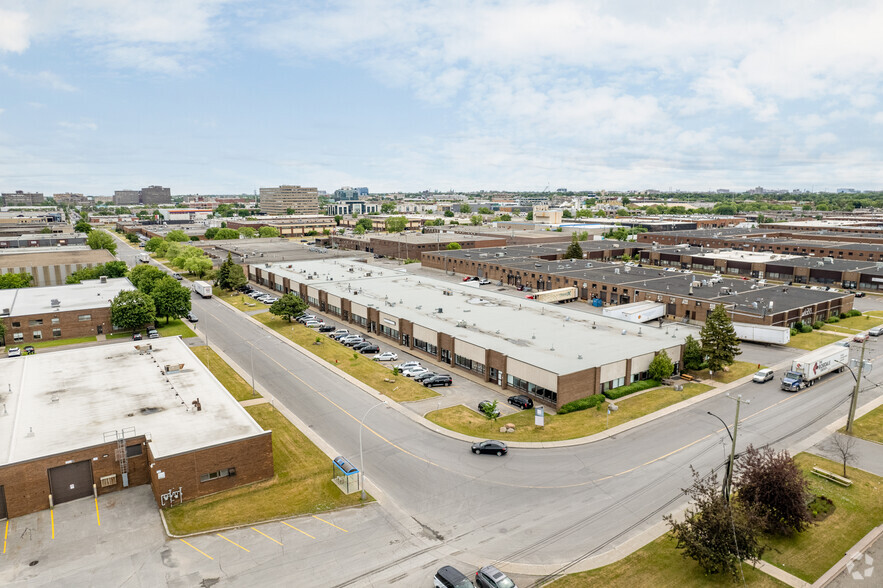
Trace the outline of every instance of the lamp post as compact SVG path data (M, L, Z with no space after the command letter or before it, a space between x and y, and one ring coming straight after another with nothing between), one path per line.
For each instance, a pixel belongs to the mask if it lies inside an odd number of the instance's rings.
M377 404L376 404L367 410L360 422L359 433L360 470L359 474L360 476L361 499L366 500L366 493L364 487L364 461L363 456L362 433L364 422L371 411L381 406L388 406L388 402L384 400Z
M732 442L730 455L728 464L728 468L725 482L724 495L729 503L733 476L733 472L739 417L741 403L750 404L750 400L743 400L741 395L733 397L728 394L726 396L731 399L736 401L737 405L733 433L731 434L727 425L721 418L709 411L707 414L713 416L723 423Z

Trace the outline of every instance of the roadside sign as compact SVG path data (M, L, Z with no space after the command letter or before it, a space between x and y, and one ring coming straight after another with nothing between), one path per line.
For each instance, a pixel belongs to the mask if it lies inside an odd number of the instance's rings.
M540 427L544 426L544 406L535 406L535 426L540 426Z

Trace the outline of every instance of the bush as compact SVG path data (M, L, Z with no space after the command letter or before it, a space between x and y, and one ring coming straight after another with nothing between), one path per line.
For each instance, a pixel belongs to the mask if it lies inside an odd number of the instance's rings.
M812 324L812 328L817 330L822 328L823 327L825 323L822 321L817 321Z
M790 334L791 336L795 336L798 334L798 330L795 328L791 328L790 330Z
M596 394L589 397L570 402L564 405L558 410L557 414L561 415L573 412L584 410L598 406L606 400L604 395L600 394Z
M845 314L849 317L862 316L862 312L855 309L854 309Z
M840 320L841 319L845 319L849 317L848 316L846 313L841 312L839 315Z
M654 379L650 379L642 381L636 382L629 385L622 386L606 391L603 395L609 399L614 400L636 392L659 386L660 382Z
M838 323L840 319L839 318L835 316L831 316L825 321L830 324L837 323Z
M800 331L802 333L809 333L813 331L813 327L810 325L805 324L801 326Z
M804 325L804 323L800 321L799 321L795 323L793 327L795 329L799 332L803 332L802 329Z

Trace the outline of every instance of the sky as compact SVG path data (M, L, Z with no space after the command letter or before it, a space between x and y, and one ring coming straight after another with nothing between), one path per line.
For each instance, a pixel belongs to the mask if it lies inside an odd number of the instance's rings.
M329 191L345 186L367 186L373 193L430 190L740 190L757 186L804 190L883 189L883 1L684 2L680 1L442 1L106 0L0 0L0 189L105 195L155 184L171 187L173 194L250 193L262 186L297 184Z

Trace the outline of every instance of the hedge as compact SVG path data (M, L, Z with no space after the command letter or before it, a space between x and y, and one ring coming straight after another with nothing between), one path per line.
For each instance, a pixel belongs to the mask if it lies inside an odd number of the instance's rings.
M598 406L606 400L604 395L600 394L596 394L585 398L570 402L562 406L556 413L560 415L593 408Z
M862 316L862 312L858 310L854 309L852 309L846 313L848 317Z
M604 392L604 396L612 400L617 399L636 392L659 386L660 384L659 380L650 379L642 381L636 382L629 385L618 387Z

